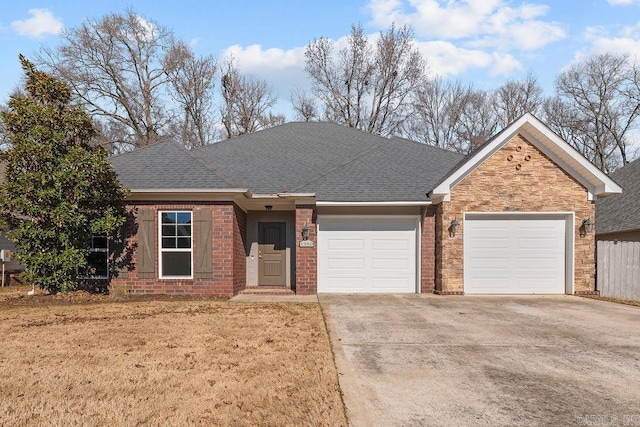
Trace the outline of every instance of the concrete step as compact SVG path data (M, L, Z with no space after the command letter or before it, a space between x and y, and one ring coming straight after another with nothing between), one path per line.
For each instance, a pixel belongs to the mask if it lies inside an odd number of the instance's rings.
M294 292L290 289L286 287L280 286L256 286L252 287L248 287L238 293L244 295L294 295Z

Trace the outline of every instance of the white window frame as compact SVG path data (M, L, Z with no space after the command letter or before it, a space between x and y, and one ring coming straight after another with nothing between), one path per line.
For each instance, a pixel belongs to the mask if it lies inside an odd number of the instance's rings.
M158 211L158 256L159 278L162 279L182 279L186 280L193 279L194 268L193 245L194 224L193 223L193 212L189 210L171 210L167 209ZM191 223L190 248L162 248L162 241L163 237L162 230L162 215L165 213L174 213L179 214L188 213L191 218ZM163 252L186 252L190 253L190 270L191 274L188 276L165 276L163 273Z

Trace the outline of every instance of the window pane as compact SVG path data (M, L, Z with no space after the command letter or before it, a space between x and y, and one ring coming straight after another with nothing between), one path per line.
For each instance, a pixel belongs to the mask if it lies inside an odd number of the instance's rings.
M191 212L180 212L178 213L177 214L177 223L182 224L190 224L191 222Z
M87 256L88 268L88 277L107 277L107 252L92 252Z
M189 225L178 225L177 228L177 236L191 236L191 226Z
M165 224L175 224L176 222L176 212L163 212L162 215L162 223Z
M176 230L176 226L174 225L162 225L162 236L165 237L175 236Z
M177 247L180 248L190 248L191 246L191 238L189 237L178 237L177 240Z
M191 276L191 252L162 252L162 270L163 276Z
M176 248L176 239L172 237L168 238L164 237L162 239L162 248Z
M107 237L105 236L93 236L92 239L92 249L100 248L101 249L106 249L107 247Z

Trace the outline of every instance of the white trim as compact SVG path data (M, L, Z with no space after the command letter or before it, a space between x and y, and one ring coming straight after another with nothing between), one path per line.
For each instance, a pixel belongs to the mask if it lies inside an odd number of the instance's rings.
M158 220L158 265L159 273L158 278L165 280L165 279L170 280L172 279L177 280L181 279L184 280L189 280L194 278L194 255L193 240L194 230L193 211L189 210L176 210L166 209L164 210L158 210L157 216ZM162 244L162 213L189 213L191 217L190 230L191 228L190 244L190 248L171 248L163 249ZM188 276L164 276L162 271L163 269L162 256L163 252L186 252L190 253L190 270L191 274Z
M467 247L468 249L466 227L467 216L479 217L500 216L510 217L523 216L535 216L564 217L565 223L565 294L573 295L575 290L575 227L575 212L565 211L543 212L538 211L514 212L471 212L463 212L463 290L468 280L468 269L464 267L464 263L467 257Z
M507 127L494 139L476 153L459 168L438 185L431 193L435 200L450 201L450 193L452 188L476 168L508 142L516 134L523 133L531 143L555 161L568 173L588 189L591 197L596 196L621 193L622 189L610 178L592 164L572 147L553 132L545 125L531 114L527 113ZM570 163L558 154L565 154ZM541 150L544 145L545 150Z
M187 193L208 193L212 194L227 193L240 193L251 194L249 190L240 188L216 189L188 189L190 188L180 189L176 188L170 189L163 189L161 188L157 189L153 188L149 189L142 188L140 189L130 189L129 191L133 193L180 193L178 194Z
M328 207L351 206L355 207L364 206L362 207L371 206L428 206L433 203L430 201L399 201L377 202L341 202L321 201L317 201L315 206L330 206Z

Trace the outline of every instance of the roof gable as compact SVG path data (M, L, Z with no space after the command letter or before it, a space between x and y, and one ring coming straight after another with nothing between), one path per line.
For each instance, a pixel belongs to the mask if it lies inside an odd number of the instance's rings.
M435 187L429 194L434 201L450 199L450 190L501 148L515 135L520 134L588 190L590 199L594 196L602 196L619 193L623 190L610 178L591 163L566 142L529 112L508 126L468 156L451 170Z

